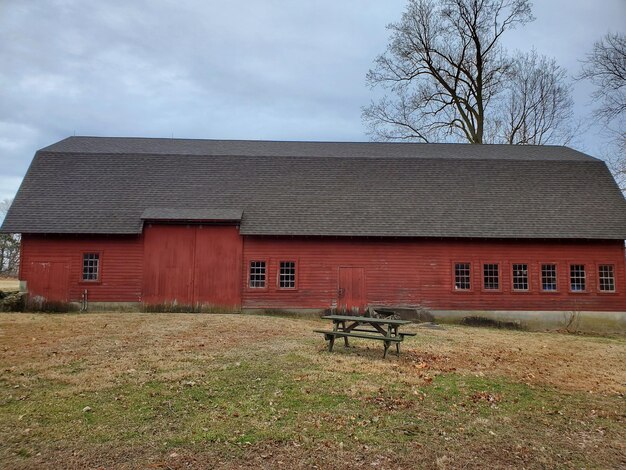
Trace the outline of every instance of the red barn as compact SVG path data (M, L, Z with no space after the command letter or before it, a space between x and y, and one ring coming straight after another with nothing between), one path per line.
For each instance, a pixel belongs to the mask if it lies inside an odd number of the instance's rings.
M478 313L538 321L553 320L566 312L592 312L599 320L624 324L626 317L626 278L624 244L626 236L626 203L604 162L566 147L442 144L288 142L70 137L37 152L1 230L23 234L20 279L31 298L78 303L86 291L90 306L169 304L222 309L322 311L328 309L361 310L370 305L423 306L438 315L451 317Z

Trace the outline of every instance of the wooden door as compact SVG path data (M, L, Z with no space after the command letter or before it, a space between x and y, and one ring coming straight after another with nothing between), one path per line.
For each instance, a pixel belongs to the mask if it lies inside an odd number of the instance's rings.
M194 285L194 302L198 304L216 307L237 308L241 306L241 294L242 242L236 226L198 226L196 234Z
M69 302L69 261L55 260L57 261L37 261L31 262L28 270L27 287L30 299L33 300L37 297L44 301L61 302Z
M166 225L155 224L147 227L144 232L144 272L143 301L148 305L174 304L193 307L202 306L237 308L241 306L241 275L242 241L237 228L233 226L206 225L202 226Z
M365 309L366 303L365 280L364 269L360 267L339 267L338 300L337 304L339 312L354 313L362 313Z
M162 225L154 225L145 228L144 251L144 276L143 299L146 304L154 305L162 304L193 305L193 271L195 236L196 228L192 226Z

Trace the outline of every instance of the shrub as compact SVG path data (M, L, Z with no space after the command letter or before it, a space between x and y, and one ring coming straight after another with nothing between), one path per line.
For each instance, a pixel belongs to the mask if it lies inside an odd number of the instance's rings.
M24 305L24 311L27 312L52 313L62 313L75 312L79 310L78 306L69 302L49 301L42 297L38 296L34 296L26 301Z
M487 327L504 329L521 330L523 329L522 325L518 322L500 321L485 317L477 316L470 316L462 318L461 322L462 325L481 327Z

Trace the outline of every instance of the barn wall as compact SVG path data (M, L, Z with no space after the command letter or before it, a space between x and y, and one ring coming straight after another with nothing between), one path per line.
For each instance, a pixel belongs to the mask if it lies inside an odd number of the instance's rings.
M419 304L433 309L450 310L545 310L626 311L626 276L622 241L577 242L412 240L247 237L243 239L243 268L238 272L242 294L242 307L269 309L324 309L338 305L340 274L354 286L363 286L363 304ZM139 302L143 301L144 253L144 236L50 236L25 234L23 238L21 276L29 290L46 287L56 295L67 291L66 298L52 299L78 301L84 288L88 288L90 302ZM97 283L82 282L82 253L96 251L102 255L101 281ZM453 266L454 262L472 262L472 291L456 293L453 288ZM560 289L557 293L540 292L539 263L557 263ZM251 260L264 260L268 263L267 286L262 289L250 289L247 282L248 266ZM497 292L485 292L482 288L482 264L486 262L499 262L501 271L501 289ZM511 263L528 263L530 270L530 291L522 293L511 291ZM569 263L586 264L588 292L584 293L569 293ZM597 264L615 265L616 293L597 293ZM282 261L296 261L296 288L290 290L277 288L278 263ZM360 299L351 299L356 305Z
M88 289L89 302L139 302L141 297L143 270L143 241L141 236L72 236L24 234L22 238L21 280L26 282L30 295L42 295L49 300L60 301L80 301L83 289ZM84 252L99 252L101 256L101 273L99 282L82 282L82 258ZM56 270L50 276L44 277L46 269ZM59 273L66 275L64 280Z
M326 308L337 306L340 267L359 267L364 269L366 304L418 304L434 309L459 310L561 310L626 311L626 276L624 266L624 247L622 241L569 242L545 241L485 241L350 239L245 237L244 245L243 307L248 308L284 309L293 308ZM268 286L264 289L250 289L247 284L247 266L251 260L265 260L268 264ZM453 266L455 262L472 262L472 291L460 292L453 290ZM296 289L290 290L277 288L278 263L293 259L298 265ZM615 265L616 293L597 293L597 263ZM529 265L530 287L529 292L511 292L511 263L525 263ZM540 292L540 263L557 263L559 289L557 293ZM485 292L482 288L482 263L500 263L500 277L501 287L498 292ZM587 293L569 293L569 263L586 264Z

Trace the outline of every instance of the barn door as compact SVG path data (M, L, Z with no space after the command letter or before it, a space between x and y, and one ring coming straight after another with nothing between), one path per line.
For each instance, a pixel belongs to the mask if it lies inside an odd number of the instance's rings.
M241 270L242 242L236 226L158 225L147 226L144 232L144 267L143 300L148 305L173 304L184 306L205 306L239 308L241 304Z
M365 284L365 280L364 269L359 267L339 267L338 300L337 304L339 312L354 313L360 313L364 311L366 303Z
M196 238L194 272L194 304L236 308L241 306L241 273L242 243L237 229L232 226L198 226L196 233Z
M28 292L30 300L36 300L36 298L40 298L45 301L60 302L69 302L69 261L35 261L30 264L28 272L27 285Z
M195 235L195 227L168 225L150 227L145 230L144 247L144 278L143 295L145 304L166 304L193 305L193 271Z

